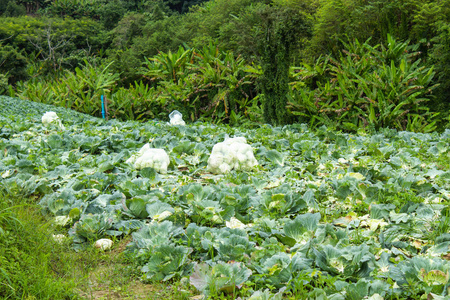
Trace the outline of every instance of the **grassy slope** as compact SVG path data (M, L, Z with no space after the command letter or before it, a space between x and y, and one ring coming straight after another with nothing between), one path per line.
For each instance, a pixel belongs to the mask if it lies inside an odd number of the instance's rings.
M138 280L132 264L127 262L121 255L125 245L129 240L123 240L110 251L103 253L93 248L81 253L74 252L67 243L59 244L53 240L52 235L57 233L54 226L40 214L39 208L32 204L33 199L11 199L4 195L0 204L0 226L2 230L0 248L0 299L156 299L160 298L173 299L186 299L177 290L180 286L165 284L143 284Z

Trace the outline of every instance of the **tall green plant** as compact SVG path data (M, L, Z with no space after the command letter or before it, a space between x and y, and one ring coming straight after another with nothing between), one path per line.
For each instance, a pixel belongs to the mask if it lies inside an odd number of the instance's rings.
M450 51L450 22L442 22L439 26L439 34L433 40L434 45L430 53L431 60L436 65L437 80L440 85L437 90L436 97L432 102L432 104L441 114L442 126L450 127Z
M157 101L161 107L165 106L167 111L175 109L180 110L193 120L201 118L206 119L211 119L217 122L229 121L234 122L241 111L248 115L247 109L252 99L255 77L247 71L247 65L242 57L234 57L233 52L220 50L216 44L211 43L198 50L180 47L177 53L167 52L161 52L156 56L150 59L146 59L141 73L148 82L154 83L156 89Z
M84 66L80 68L76 67L75 72L67 71L61 77L56 79L50 78L41 81L37 79L29 81L25 83L20 83L17 88L17 93L19 97L33 101L65 107L89 114L100 116L101 109L100 100L101 95L110 95L119 78L119 74L109 72L109 68L111 64L99 66L94 66L86 61Z
M254 77L246 71L246 63L243 58L239 56L235 58L231 51L222 51L214 44L210 42L209 46L205 46L200 50L196 52L196 65L191 65L191 69L196 75L192 77L195 83L196 89L193 94L198 101L196 105L197 110L205 116L225 120L229 119L232 113L246 112L250 96L249 93L254 87Z
M56 16L64 17L65 16L69 16L73 18L90 17L98 17L100 12L101 6L102 5L101 1L95 0L53 0L47 9L47 12Z
M308 25L301 14L288 8L279 9L275 10L268 8L264 16L266 20L263 29L265 33L265 39L260 43L261 51L261 63L263 74L260 79L260 88L264 96L263 110L264 121L273 124L285 124L289 122L289 116L286 109L289 78L290 53L298 41L300 36L305 36L308 31Z
M408 42L399 42L389 35L387 45L370 46L368 42L361 43L356 40L349 43L343 42L345 48L338 59L332 60L320 68L329 68L329 77L316 83L318 87L313 90L299 88L294 92L289 106L292 113L303 117L308 116L313 120L333 120L338 126L348 130L354 130L362 126L369 126L376 129L384 127L396 128L401 130L424 131L430 131L435 129L435 123L431 119L431 114L425 104L430 98L431 91L436 87L432 82L434 74L433 67L425 67L418 57L418 53L414 51L418 46L409 46ZM308 72L304 71L305 77Z
M188 63L192 62L193 56L194 54L192 49L186 49L180 46L177 52L173 53L169 50L167 53L161 52L157 55L149 59L145 57L145 62L141 72L144 76L151 81L158 80L164 80L177 82L178 79L181 79L187 74L185 73Z
M6 78L7 77L9 84L14 84L18 81L27 79L27 75L26 70L28 63L26 59L22 54L22 53L15 48L9 45L2 45L0 42L0 73L4 74Z
M128 88L121 88L111 95L108 101L108 106L110 117L125 120L140 120L158 117L164 110L164 103L163 99L157 97L155 89L150 87L142 82L136 82Z

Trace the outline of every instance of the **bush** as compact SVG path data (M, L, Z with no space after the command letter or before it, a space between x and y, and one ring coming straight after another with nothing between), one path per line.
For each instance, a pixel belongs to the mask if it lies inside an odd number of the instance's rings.
M102 6L102 1L94 0L54 0L46 9L46 14L56 17L62 17L69 16L73 18L77 19L85 17L89 18L98 19L99 17L99 12Z
M255 90L255 76L249 72L249 67L241 57L235 58L232 52L220 51L215 44L211 44L200 50L180 48L177 52L163 52L147 60L139 72L139 79L126 88L118 86L119 74L111 71L112 64L95 66L86 61L84 67L78 67L73 71L66 70L59 78L37 79L18 83L17 94L20 98L73 109L90 115L99 116L101 111L100 100L101 95L106 95L109 102L108 108L110 117L129 120L143 120L151 118L166 117L168 113L176 109L180 110L190 120L204 119L219 122L237 123L242 118L254 117L250 111L255 108L254 104Z
M48 62L51 68L59 68L65 56L72 51L84 49L89 53L93 53L99 50L104 46L108 44L108 40L104 33L100 24L92 20L84 19L77 20L54 18L35 18L24 16L16 18L0 18L0 39L6 44L22 50L28 55L33 55L38 59Z
M99 10L100 19L103 25L106 29L110 30L115 27L125 14L126 13L126 9L122 6L122 4L119 0L115 0L109 2L101 7Z
M109 70L110 65L95 66L85 61L84 67L77 67L74 72L66 70L60 78L50 78L46 80L31 80L25 83L21 82L17 87L17 94L20 98L52 105L65 107L70 109L96 116L101 116L101 105L100 103L101 95L110 95L120 75L111 73Z
M255 77L249 72L249 68L241 57L235 58L231 51L222 51L215 44L211 43L200 50L180 48L176 53L168 52L163 52L147 61L142 71L142 76L157 88L159 102L164 103L168 112L176 109L192 120L205 119L217 122L229 122L240 114L244 117L249 115L249 107L253 105L253 97L255 97Z
M317 88L313 89L294 82L294 89L290 97L289 109L294 115L298 115L302 120L320 124L331 122L343 129L354 131L363 126L378 129L387 127L405 130L426 132L436 129L435 122L430 120L432 115L425 104L431 97L431 92L437 87L431 82L435 73L432 67L427 67L417 58L420 53L414 52L418 45L409 46L407 42L398 42L388 35L388 44L371 47L367 41L361 44L357 41L350 43L342 43L346 46L338 60L330 59L321 61L315 66L306 66L297 75L301 80L316 76L321 79L312 82Z
M8 79L6 75L0 73L0 95L4 95L8 89Z
M22 80L26 80L28 77L26 70L28 64L26 59L17 49L13 47L8 45L4 46L0 44L0 73L4 75L8 80L8 84L14 84L18 81Z

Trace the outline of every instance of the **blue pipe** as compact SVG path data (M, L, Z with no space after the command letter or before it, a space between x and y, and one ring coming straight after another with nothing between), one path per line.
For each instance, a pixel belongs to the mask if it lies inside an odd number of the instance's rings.
M104 97L105 96L101 95L101 99L102 115L103 119L105 119L105 114L106 116L104 102Z

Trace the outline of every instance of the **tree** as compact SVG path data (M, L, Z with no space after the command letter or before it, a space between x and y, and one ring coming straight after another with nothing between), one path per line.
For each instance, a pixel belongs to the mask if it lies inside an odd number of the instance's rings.
M263 24L264 36L260 44L261 52L261 64L263 72L260 82L260 89L264 95L263 110L263 114L265 122L278 125L289 123L290 119L286 110L289 78L289 70L291 54L297 47L301 46L301 38L310 35L310 26L301 13L288 7L272 7L268 6L263 18L265 20Z
M46 1L42 0L19 0L19 3L23 4L25 6L26 10L26 12L28 15L36 13L41 7L43 7Z
M195 5L198 5L202 3L208 1L206 0L164 0L169 6L171 9L180 13L187 13L189 10L189 8Z
M63 35L58 37L54 34L51 23L49 23L47 28L42 30L41 34L34 37L34 39L30 38L29 41L39 52L42 57L43 57L43 61L47 61L53 69L55 71L60 68L61 63L64 55L62 50L67 46L70 40L68 37Z
M28 64L26 58L18 51L13 47L9 45L4 46L0 44L0 74L4 74L3 79L4 81L6 76L9 84L15 84L17 81L26 79L28 76L26 70Z
M441 119L446 123L445 126L449 127L450 117L450 97L449 99L450 91L450 22L443 22L439 24L439 34L432 40L434 44L430 54L431 61L435 64L437 73L438 82L440 85L438 88L436 98L431 103L430 107L433 107L437 111L441 112Z
M26 11L25 7L13 0L0 0L0 15L4 16L5 17L14 17L27 14L26 13Z
M109 30L113 29L117 24L123 17L125 15L126 11L122 4L119 0L114 0L109 2L102 6L99 10L100 19L102 22L104 27Z

